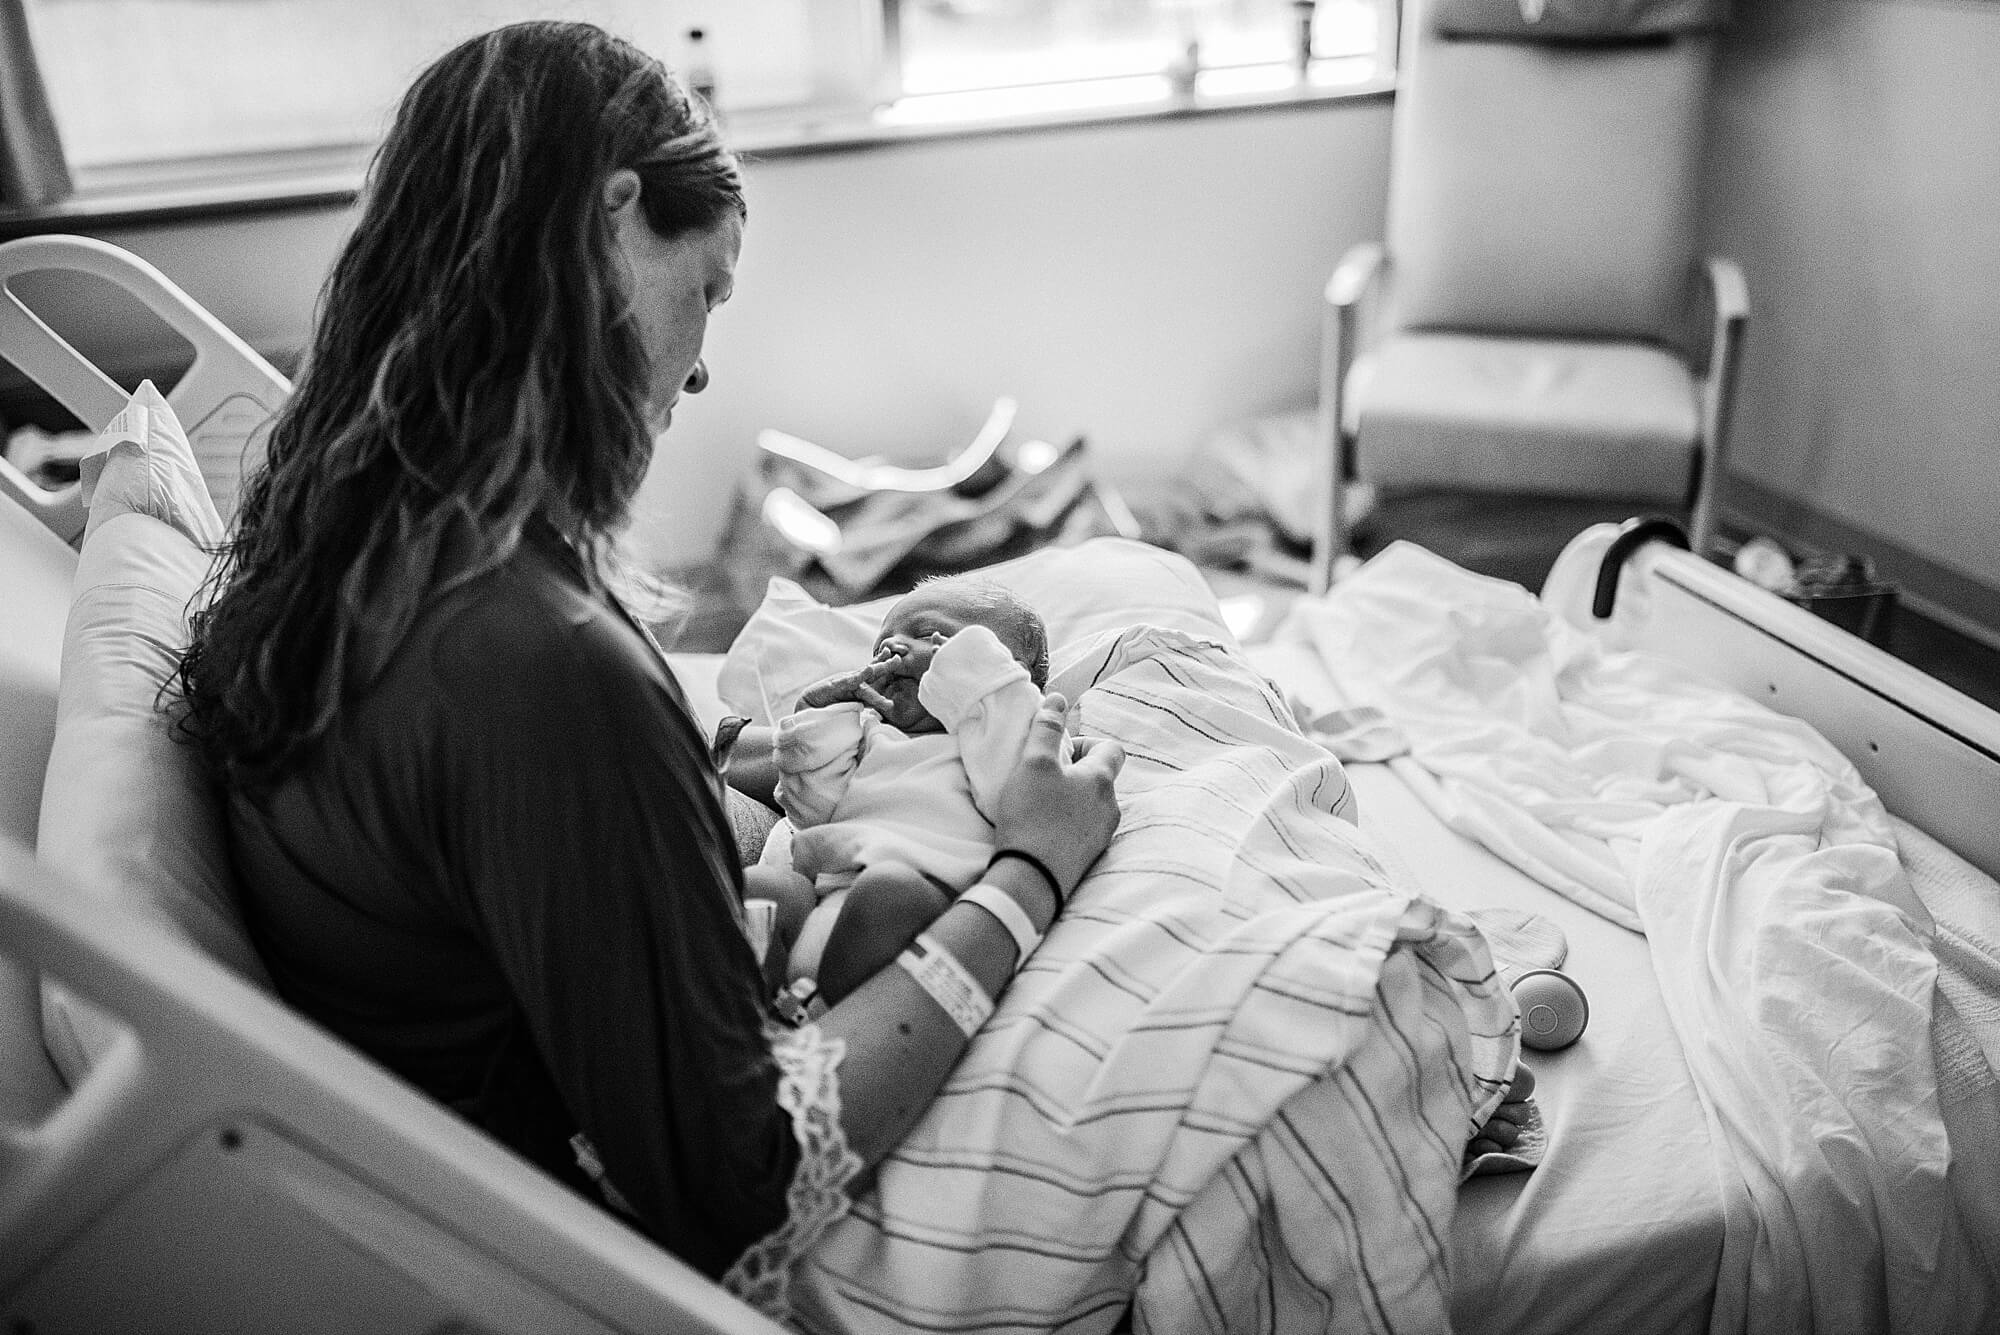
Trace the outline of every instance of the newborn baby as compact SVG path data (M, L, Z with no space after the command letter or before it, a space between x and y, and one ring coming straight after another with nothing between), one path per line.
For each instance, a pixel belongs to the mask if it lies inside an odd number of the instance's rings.
M977 576L929 579L890 608L868 664L827 678L802 692L793 713L777 722L774 740L779 802L791 823L788 885L761 890L779 902L773 949L789 951L788 977L816 977L820 996L830 1005L895 958L960 893L975 883L994 853L992 803L1020 757L1050 669L1047 632L1038 614L1009 589ZM787 858L782 840L775 840L764 861Z

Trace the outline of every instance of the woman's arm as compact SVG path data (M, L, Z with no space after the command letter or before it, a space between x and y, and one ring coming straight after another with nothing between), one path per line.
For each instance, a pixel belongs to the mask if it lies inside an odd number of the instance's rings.
M730 786L774 809L778 807L776 790L779 774L774 755L774 727L755 723L744 726L737 737L724 771L725 779Z
M437 857L468 936L489 952L519 1011L499 1035L455 1025L451 1060L503 1073L503 1124L488 1126L512 1144L514 1123L587 1134L611 1182L667 1247L712 1275L783 1221L800 1154L791 1117L777 1104L782 1075L770 1058L762 977L742 926L735 843L716 795L708 743L682 706L663 662L611 616L534 618L511 608L469 614L440 639L430 693L443 716L443 740L421 750L440 766L401 801L412 825L442 841Z
M1061 695L1049 695L1038 712L1023 757L1001 794L994 820L1000 849L1019 849L1042 861L1062 884L1052 889L1028 862L1010 857L998 860L984 878L1015 898L1039 931L1046 931L1057 912L1056 889L1066 898L1110 842L1119 820L1114 785L1125 755L1114 741L1080 741L1073 750L1062 725L1067 703ZM848 1145L870 1171L857 1181L856 1191L916 1123L970 1042L940 1004L904 969L892 963L822 1017L821 1031L845 1041L847 1052L840 1069L842 1121ZM928 931L991 997L998 997L1014 974L1017 946L1007 930L983 908L957 902Z

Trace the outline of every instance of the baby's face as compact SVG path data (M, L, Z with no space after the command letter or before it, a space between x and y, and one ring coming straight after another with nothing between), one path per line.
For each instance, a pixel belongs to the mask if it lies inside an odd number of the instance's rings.
M946 587L917 589L892 606L877 636L873 662L904 661L911 668L876 684L893 707L882 715L886 722L907 734L943 731L942 725L923 707L918 698L918 684L933 651L959 631L973 624L988 625L1024 666L1033 669L1007 620L985 601Z

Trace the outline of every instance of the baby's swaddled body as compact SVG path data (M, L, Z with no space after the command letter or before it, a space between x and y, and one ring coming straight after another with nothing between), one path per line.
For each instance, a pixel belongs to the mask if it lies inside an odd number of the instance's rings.
M975 882L995 850L993 825L986 814L1019 757L1041 696L1013 655L986 626L969 626L940 647L916 688L926 709L944 725L945 732L904 733L858 702L800 710L780 722L775 740L780 801L789 819L776 828L761 861L789 866L811 881L820 899L790 951L789 976L812 976L847 889L864 868L894 863L914 869L954 896Z

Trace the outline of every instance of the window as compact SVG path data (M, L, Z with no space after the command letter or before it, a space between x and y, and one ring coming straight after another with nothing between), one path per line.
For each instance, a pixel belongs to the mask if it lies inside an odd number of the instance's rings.
M374 143L413 75L456 41L493 26L528 17L590 20L626 36L678 69L690 60L689 29L701 26L723 102L745 108L802 103L814 96L807 10L821 0L731 0L725 4L675 0L207 0L26 0L31 36L66 154L80 177L95 169L139 163Z
M1314 64L1306 80L1320 86L1375 78L1396 0L1106 0L25 0L30 32L67 157L84 186L156 164L223 163L373 145L411 77L452 43L496 24L532 17L583 19L619 32L684 72L699 59L710 67L721 110L746 124L853 118L891 124L1162 99L1175 92L1168 69L1198 55L1198 91L1218 95L1297 87L1294 57L1301 13L1310 16ZM700 56L689 39L701 29Z
M1156 100L1179 91L1221 95L1278 91L1295 86L1358 82L1378 76L1377 58L1394 46L1385 23L1394 13L1394 0L995 0L887 0L888 24L899 65L901 102L891 114L903 118L995 111Z

